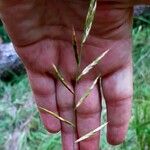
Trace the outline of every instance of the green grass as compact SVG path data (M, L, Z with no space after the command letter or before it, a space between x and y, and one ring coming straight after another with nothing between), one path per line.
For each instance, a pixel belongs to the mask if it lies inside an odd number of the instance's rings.
M9 146L14 147L18 146L17 147L21 150L42 150L42 149L46 150L50 149L57 150L61 148L60 139L60 138L59 134L55 135L49 135L42 125L39 118L39 114L38 113L34 102L32 96L28 83L27 76L23 76L18 79L15 84L12 83L6 84L1 81L0 84L0 89L1 93L0 98L0 134L0 150L4 150L8 148Z
M13 150L13 146L18 148L20 150L57 150L61 149L61 145L60 134L53 135L48 133L44 128L39 118L39 115L36 109L36 106L33 100L32 96L26 75L14 79L11 83L5 83L0 81L0 139L0 150L8 150L11 145L11 149ZM136 18L136 22L138 25L134 26L133 32L134 42L133 58L134 62L134 92L133 109L133 113L127 137L126 142L121 145L116 147L110 146L106 144L106 140L103 135L102 146L102 150L146 150L150 149L150 112L149 114L150 106L150 50L150 29L148 23L144 22L146 18L143 20ZM142 24L140 26L139 20Z
M10 42L10 40L3 27L1 24L1 21L0 23L0 36L3 42Z

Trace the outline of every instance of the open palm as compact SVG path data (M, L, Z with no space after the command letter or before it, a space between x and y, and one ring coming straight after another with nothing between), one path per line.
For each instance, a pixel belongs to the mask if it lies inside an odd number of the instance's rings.
M71 150L74 146L74 140L78 137L80 137L94 129L100 126L101 107L102 99L102 90L106 102L107 110L107 119L109 123L107 129L107 136L109 144L120 144L124 139L127 130L131 112L132 86L132 62L131 49L132 45L131 40L132 14L132 7L127 0L120 2L116 1L99 1L95 18L90 36L84 46L81 64L82 69L105 51L110 48L109 52L98 65L75 86L73 83L75 79L76 71L76 64L71 41L72 33L72 25L75 28L78 41L80 41L83 30L84 23L89 4L88 1L78 0L74 1L66 0L57 1L53 0L23 0L21 1L17 0L7 1L4 2L0 1L0 9L1 17L13 42L17 52L25 65L33 92L38 106L41 106L60 115L62 117L72 122L77 122L77 129L75 133L73 128L46 113L41 111L41 117L45 126L49 132L57 132L61 130L62 135L63 147L66 150ZM101 83L97 84L90 95L82 105L77 110L75 115L74 112L74 96L54 77L52 63L59 67L63 75L74 92L76 96L76 100L79 100L85 91L92 83L95 78L100 74L102 75ZM98 149L100 134L98 133L86 140L81 142L75 149L88 150L94 150Z

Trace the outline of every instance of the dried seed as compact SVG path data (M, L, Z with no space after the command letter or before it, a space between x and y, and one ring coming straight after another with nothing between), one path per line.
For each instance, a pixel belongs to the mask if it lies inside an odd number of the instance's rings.
M75 57L77 65L79 65L80 61L79 58L79 54L77 46L77 40L75 30L73 26L72 40L72 43Z
M53 67L55 71L58 78L67 89L73 94L74 94L74 92L67 83L63 77L61 73L53 63Z
M108 122L104 124L94 130L83 136L74 142L77 143L78 143L84 140L89 138L99 131L103 128L108 124Z
M108 50L103 53L91 63L86 67L85 68L77 78L77 82L78 81L82 78L81 77L85 75L98 64L101 59L110 51Z
M97 5L97 0L91 0L90 3L90 4L86 18L85 25L84 26L84 30L82 38L81 45L83 45L87 39L91 29L95 14Z
M90 94L93 89L97 83L99 78L100 78L100 74L93 82L91 86L88 88L84 94L80 99L75 108L76 109L79 107Z
M57 114L46 109L42 107L37 107L40 109L43 111L44 111L53 116L61 121L66 123L72 126L73 127L75 127L75 125L71 122L61 117Z

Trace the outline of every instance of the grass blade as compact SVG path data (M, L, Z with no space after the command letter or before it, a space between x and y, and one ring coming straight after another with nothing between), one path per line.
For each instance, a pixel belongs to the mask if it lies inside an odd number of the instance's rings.
M60 72L54 64L53 67L55 71L58 78L67 89L73 94L74 94L74 92L69 86L63 77Z
M86 74L97 65L102 58L110 51L108 50L103 53L101 54L103 55L101 55L97 58L90 64L85 68L77 78L77 81L79 81L83 75L84 76Z
M89 87L85 93L80 99L75 108L76 109L79 107L90 94L94 87L97 83L99 78L100 78L100 74L93 82L91 86Z
M78 143L84 140L89 138L99 131L103 128L108 124L108 122L104 124L94 130L83 136L74 142L77 143Z
M96 10L97 4L97 0L91 0L90 3L90 4L86 18L85 25L84 24L84 29L82 38L81 45L83 45L87 39L88 36L90 32L94 18Z
M46 109L42 107L37 107L41 110L44 111L53 116L61 121L66 123L72 126L73 127L75 127L75 125L71 122L61 117L57 114Z
M72 40L72 43L75 57L77 65L79 65L80 62L78 49L77 46L77 40L75 30L73 26Z

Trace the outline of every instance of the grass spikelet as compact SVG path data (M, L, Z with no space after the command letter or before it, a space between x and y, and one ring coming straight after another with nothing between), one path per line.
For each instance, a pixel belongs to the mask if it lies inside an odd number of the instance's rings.
M98 64L103 57L110 51L108 50L103 53L91 63L86 67L85 68L77 78L77 81L79 81L82 77L83 76L85 75Z
M93 82L91 86L88 88L84 94L80 99L75 108L75 110L79 107L90 94L93 89L97 83L99 78L100 78L100 74Z
M67 83L60 72L54 64L53 63L53 67L58 78L67 89L73 94L74 94L74 92Z
M94 18L96 10L97 4L97 0L91 0L90 3L90 4L86 18L85 25L84 24L84 29L82 38L81 45L83 45L87 39L88 36L90 32Z
M49 114L53 116L61 121L66 123L72 126L73 127L75 127L75 125L71 122L61 117L57 114L46 109L42 107L37 107L41 110L44 111Z
M73 26L72 37L72 43L75 57L77 65L79 65L80 61L78 49L77 44L77 40L75 30Z
M78 143L89 138L99 131L103 128L108 124L108 122L95 129L87 134L83 136L74 142L77 143Z

